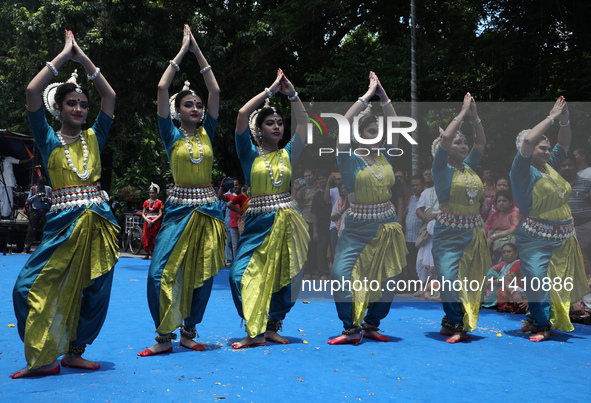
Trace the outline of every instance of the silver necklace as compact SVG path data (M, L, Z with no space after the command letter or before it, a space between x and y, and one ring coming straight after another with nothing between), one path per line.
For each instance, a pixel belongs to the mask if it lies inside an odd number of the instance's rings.
M376 156L374 160L378 170L378 173L375 172L368 163L363 156L360 156L366 167L373 175L378 181L379 181L383 180L383 173Z
M88 156L88 150L86 142L81 131L76 135L74 136L63 135L59 129L56 133L59 140L63 147L69 167L81 180L85 181L89 179L90 174L87 168ZM80 174L76 168L75 168L68 149L68 145L64 142L64 137L71 138L75 138L80 137L83 147L83 166L84 172Z
M464 173L464 172L454 167L453 167L455 171L459 172L461 174L465 181L466 185L466 193L469 199L469 204L472 205L474 204L474 200L478 193L478 186L474 176L471 176L473 182L474 188L475 189L470 189L469 182L467 177Z
M199 138L199 136L194 133L190 135L187 132L183 127L180 127L180 130L184 136L189 151L190 157L190 161L194 164L200 164L203 160L203 147ZM196 159L193 157L193 153L189 138L194 135L196 138L198 143L199 151L199 157L200 158Z
M540 170L541 176L547 179L548 179L551 184L557 192L559 198L563 199L565 196L565 190L559 183L555 181L545 169L546 168L541 168Z
M262 146L258 146L259 153L263 158L270 176L271 184L275 187L280 187L283 183L283 178L285 167L282 156L278 148L276 151L279 157L280 165L280 172L279 181L275 181L272 170L268 161L266 158L266 153L263 152L266 151Z

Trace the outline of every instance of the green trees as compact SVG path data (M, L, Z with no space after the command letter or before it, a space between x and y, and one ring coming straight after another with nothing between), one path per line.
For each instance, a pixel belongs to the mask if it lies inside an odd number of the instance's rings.
M409 0L340 1L336 0L269 1L229 0L202 5L193 1L125 0L76 1L72 0L11 0L0 4L0 127L25 133L29 132L24 106L24 88L36 72L63 47L63 29L73 29L79 43L105 75L117 93L116 119L103 158L104 168L112 168L112 186L118 187L130 184L144 190L151 180L163 185L171 180L167 158L159 138L156 120L156 85L169 60L180 47L183 23L189 23L200 46L213 68L222 90L219 126L215 145L216 173L240 175L233 137L236 112L246 100L273 81L275 69L282 67L305 101L354 101L365 88L368 70L376 70L393 101L410 101L410 55ZM587 26L591 16L591 5L578 1L527 0L518 2L503 0L475 1L417 0L419 101L459 101L465 91L470 90L479 101L550 101L563 94L569 101L587 101L591 92L591 34ZM171 90L179 90L186 79L199 92L205 92L197 61L189 55L183 62ZM430 142L437 134L435 120L420 122L420 151L426 164ZM506 142L497 140L490 143L487 160L507 159ZM58 80L66 80L77 65L68 62L60 72ZM410 157L404 156L400 164L410 167ZM281 98L279 106L288 107L288 102ZM95 114L99 105L92 105Z

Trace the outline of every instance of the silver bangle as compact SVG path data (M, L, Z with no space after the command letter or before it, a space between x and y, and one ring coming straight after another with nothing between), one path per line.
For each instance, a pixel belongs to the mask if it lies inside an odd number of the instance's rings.
M358 100L359 101L367 108L369 105L367 101L362 97L359 97Z
M549 119L551 123L552 126L554 123L554 119L550 116L547 116L546 119Z
M203 74L210 70L211 70L211 65L208 65L199 71L201 72L199 73Z
M266 93L268 98L272 98L273 94L269 88L265 88L264 90Z
M479 117L476 119L471 121L471 124L474 126L476 126L480 124L481 123L481 119Z
M456 117L453 118L453 120L457 122L461 125L463 124L463 120L456 116Z
M297 99L298 95L297 91L296 91L293 96L289 97L288 96L288 100L293 102L294 101Z
M389 99L385 102L384 103L380 103L381 108L382 107L385 107L389 105L390 103L391 105L391 99Z
M47 61L46 64L46 68L47 66L56 77L58 75L58 71L55 67L51 62Z
M95 71L92 75L87 75L87 79L91 81L95 79L99 76L100 72L100 68L98 66Z
M566 124L561 123L563 122L559 122L559 126L563 128L568 127L570 124L570 120L569 119L566 123Z
M179 66L174 60L170 60L169 63L170 65L174 67L174 69L178 72L180 71L180 67Z

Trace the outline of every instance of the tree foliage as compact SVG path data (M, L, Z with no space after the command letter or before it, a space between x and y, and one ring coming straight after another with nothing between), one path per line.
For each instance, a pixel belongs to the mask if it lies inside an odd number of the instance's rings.
M184 0L169 2L158 0L9 0L0 4L0 105L2 112L1 127L25 133L29 132L24 105L24 90L30 80L63 46L63 29L73 30L79 43L105 75L117 93L116 117L103 158L104 169L112 169L111 183L115 188L130 184L145 190L151 180L163 184L171 181L170 169L158 132L156 117L156 86L168 62L180 48L183 23L190 25L205 56L213 68L222 90L218 130L214 147L216 173L237 176L241 174L234 146L234 128L237 111L248 99L272 82L277 68L283 67L305 101L354 101L366 88L368 71L376 71L394 102L410 101L410 0L328 0L279 1L227 0L207 4ZM591 90L591 33L587 26L591 12L591 5L577 0L526 0L518 2L506 0L416 0L420 101L459 101L468 89L481 101L550 101L562 94L570 100L587 101ZM205 87L195 58L187 54L170 91L176 93L187 79L199 93L205 94ZM429 161L429 148L439 122L425 120L420 123L420 152L425 164ZM507 161L506 141L490 140L486 159ZM65 81L77 65L69 61L61 70L58 80ZM290 107L285 99L273 99L283 108ZM401 159L402 166L410 166L409 156ZM445 113L429 115L449 119Z

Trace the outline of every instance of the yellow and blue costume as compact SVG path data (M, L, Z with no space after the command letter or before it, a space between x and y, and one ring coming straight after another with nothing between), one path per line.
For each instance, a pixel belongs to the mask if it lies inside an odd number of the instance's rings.
M380 181L372 172L379 172L376 163L367 168L362 159L350 149L338 152L337 160L344 184L348 193L355 192L356 200L345 217L345 227L337 242L331 277L340 283L339 289L334 295L337 312L346 332L358 332L363 323L377 329L381 320L387 316L394 297L393 281L406 264L407 251L401 225L397 221L396 212L390 201L392 187L395 181L394 173L390 163L382 153L375 158L380 167L383 177ZM369 282L377 282L378 286L372 286ZM387 286L382 284L388 280Z
M455 332L472 331L476 328L483 291L486 271L491 267L491 260L482 221L479 212L480 205L479 201L484 195L484 186L475 171L483 155L474 147L463 162L465 178L448 163L449 150L444 150L439 144L433 161L432 172L436 192L440 205L447 203L450 211L442 211L437 217L434 229L432 253L440 284L443 307L446 315L441 323L443 327L451 328ZM477 189L477 194L473 197L468 196L466 188L466 179L471 190Z
M104 322L108 307L113 275L113 268L119 257L117 238L119 228L109 206L100 198L95 183L101 176L100 155L113 119L100 110L92 129L85 130L83 134L88 150L87 166L90 176L84 182L70 169L63 148L54 131L47 122L43 109L32 112L28 112L30 125L53 190L51 211L47 215L47 222L44 228L42 241L23 268L17 279L13 292L13 300L19 334L25 345L25 355L28 368L34 369L50 364L73 347L78 351L95 340ZM69 153L75 167L83 167L83 147L81 139L68 145Z
M292 162L296 161L303 146L300 139L297 135L282 149L265 155L275 179L280 177L280 152L284 163L283 183L278 187L273 186L268 169L263 158L253 144L248 129L240 135L236 134L236 146L246 182L251 188L251 198L249 208L246 213L244 231L240 237L237 252L230 273L230 283L234 302L239 314L245 320L247 335L253 338L265 332L269 323L273 323L272 330L278 330L278 326L295 303L299 290L297 285L303 274L303 267L306 257L309 238L307 225L299 210L293 207L289 193ZM264 204L265 199L269 201L266 206L256 207L259 200Z
M211 187L211 176L213 160L212 141L217 124L217 120L207 113L203 124L189 140L194 151L200 150L196 136L198 136L203 150L203 160L198 164L192 163L185 137L174 125L170 115L165 118L158 116L160 134L168 156L173 175L175 186L165 205L165 216L157 237L148 276L148 303L157 332L162 336L170 334L184 323L184 328L191 333L197 323L201 322L211 292L213 278L224 264L223 257L223 250L225 239L225 227L219 202Z
M551 157L544 169L547 173L545 177L531 163L531 158L524 158L519 150L514 160L510 173L514 197L523 216L516 232L516 244L521 258L521 273L530 309L532 324L541 330L554 329L571 332L574 328L570 321L569 314L570 306L590 291L585 276L582 253L574 231L574 226L568 201L572 187L557 172L566 156L565 150L557 144L552 150Z

